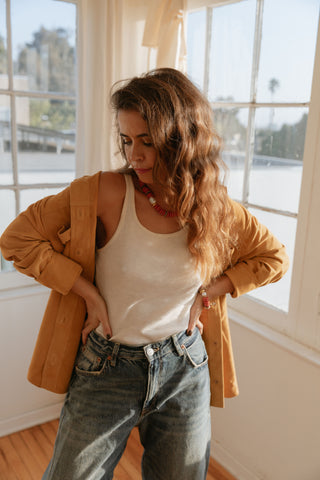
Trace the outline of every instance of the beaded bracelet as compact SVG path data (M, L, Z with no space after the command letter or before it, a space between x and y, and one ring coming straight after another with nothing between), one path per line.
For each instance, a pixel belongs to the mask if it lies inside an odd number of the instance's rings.
M214 307L215 304L216 306L216 302L210 302L207 292L205 287L201 286L198 291L198 292L202 297L203 308L206 309L210 309Z

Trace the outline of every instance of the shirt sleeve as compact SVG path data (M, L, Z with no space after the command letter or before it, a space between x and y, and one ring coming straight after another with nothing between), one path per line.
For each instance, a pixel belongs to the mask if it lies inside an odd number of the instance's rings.
M20 272L34 278L40 283L62 294L67 294L82 271L82 266L63 254L67 246L65 241L66 235L60 235L70 227L70 186L56 195L47 197L31 205L27 210L23 212L10 224L2 235L0 241L0 246L3 257L8 261L12 261L15 268Z
M272 233L241 205L236 202L232 202L235 218L235 227L238 233L238 238L235 247L231 266L224 272L230 279L234 286L234 290L231 296L235 298L256 288L262 286L278 281L287 271L289 264L289 260L284 246Z

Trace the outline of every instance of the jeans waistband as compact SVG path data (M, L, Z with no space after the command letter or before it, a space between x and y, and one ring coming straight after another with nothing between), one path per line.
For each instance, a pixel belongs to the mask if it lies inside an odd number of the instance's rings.
M113 361L117 358L143 359L153 357L154 353L161 357L173 352L175 352L180 356L184 355L183 348L192 344L200 335L199 329L195 328L193 332L192 336L188 336L185 331L180 332L162 340L142 346L132 346L113 342L103 337L95 331L92 331L89 336L90 341L107 354L111 354Z

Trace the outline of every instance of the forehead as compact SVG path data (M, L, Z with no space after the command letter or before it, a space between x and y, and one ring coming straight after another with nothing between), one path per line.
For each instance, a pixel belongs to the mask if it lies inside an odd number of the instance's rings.
M139 112L132 110L119 110L117 115L117 119L119 127L120 133L124 135L133 136L144 134L149 134L148 126L145 120L144 120Z

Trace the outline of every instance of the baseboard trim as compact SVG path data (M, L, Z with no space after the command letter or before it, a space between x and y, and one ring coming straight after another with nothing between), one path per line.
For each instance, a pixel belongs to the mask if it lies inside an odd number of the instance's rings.
M50 421L59 417L63 402L59 402L40 409L25 413L21 415L7 419L3 421L0 421L0 437L34 426L43 423Z
M261 480L265 477L251 471L245 466L236 459L228 450L224 448L218 440L214 440L211 449L211 456L226 470L238 480Z

